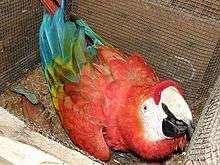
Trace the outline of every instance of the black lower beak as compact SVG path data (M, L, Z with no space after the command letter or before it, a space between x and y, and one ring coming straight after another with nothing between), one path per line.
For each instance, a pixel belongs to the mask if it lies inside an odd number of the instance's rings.
M175 137L183 134L187 134L189 130L192 126L192 123L191 123L188 125L182 120L177 119L168 108L166 105L167 104L162 103L162 107L167 116L167 118L163 119L162 126L162 130L165 136L170 137Z
M177 118L165 118L167 119L163 119L162 126L162 130L165 136L170 137L174 137L184 134L188 131L188 126L184 121L176 119Z

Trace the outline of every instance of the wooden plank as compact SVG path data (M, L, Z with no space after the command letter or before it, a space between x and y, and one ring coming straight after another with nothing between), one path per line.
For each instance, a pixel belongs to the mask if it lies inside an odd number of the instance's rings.
M62 165L66 165L68 163L66 163L52 155L46 153L41 151L36 148L31 146L3 136L0 136L0 163L3 164L27 164L36 165L45 163L52 164Z
M68 148L59 143L47 138L40 134L29 129L25 123L14 116L10 114L4 109L0 107L0 164L37 164L51 162L47 164L56 164L58 165L69 164L97 165L101 163L98 163L77 151Z

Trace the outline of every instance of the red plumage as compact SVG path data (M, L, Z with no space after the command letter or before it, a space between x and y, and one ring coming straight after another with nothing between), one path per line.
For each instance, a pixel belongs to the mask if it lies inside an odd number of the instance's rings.
M75 17L68 21L64 20L65 6L65 0L57 2L49 0L44 0L43 2L50 14L45 12L40 31L40 42L41 58L46 79L47 79L53 102L60 116L62 124L73 142L81 148L97 158L103 160L109 160L111 155L110 148L122 151L133 151L148 160L163 158L171 154L175 150L184 148L187 141L186 136L186 132L191 123L192 118L191 113L187 105L182 96L182 93L178 85L174 82L169 80L160 82L154 70L147 64L142 56L135 52L129 56L108 44L87 25L82 19Z
M132 54L129 58L125 58L117 49L99 46L97 48L98 55L101 60L101 64L88 64L83 67L80 82L79 84L66 84L64 88L65 94L59 98L59 110L62 122L64 127L75 144L79 145L80 147L101 160L108 160L110 157L110 152L109 147L118 150L124 151L133 150L146 159L157 159L168 155L177 148L184 148L186 141L185 135L177 138L158 141L154 143L147 140L144 136L143 126L138 111L140 103L151 95L151 88L160 82L159 81L154 71L144 60L139 54ZM165 81L158 90L159 90L175 83L170 81Z

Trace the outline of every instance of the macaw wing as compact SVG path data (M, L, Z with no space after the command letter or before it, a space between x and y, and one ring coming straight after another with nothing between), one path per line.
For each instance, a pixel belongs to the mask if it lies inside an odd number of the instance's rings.
M128 63L130 71L133 74L130 74L130 79L134 79L137 83L148 85L150 86L155 84L159 82L159 78L157 76L155 72L151 66L145 62L144 58L139 54L137 53L133 53L128 60Z
M101 59L108 65L114 80L124 80L129 81L132 83L136 85L144 85L151 86L158 82L159 80L155 73L155 72L145 61L143 57L137 53L132 54L129 58L124 54L120 52L116 49L111 48L99 47L98 50L98 54Z
M59 107L61 115L61 119L64 127L68 133L72 141L82 149L86 151L97 158L103 160L108 160L110 157L110 152L109 148L106 143L104 138L103 135L105 124L103 117L99 114L95 114L99 116L97 117L89 110L93 109L97 109L97 113L101 112L102 108L100 105L94 104L89 103L88 101L83 99L80 95L77 96L81 98L79 98L77 103L73 103L71 96L67 96L59 98Z

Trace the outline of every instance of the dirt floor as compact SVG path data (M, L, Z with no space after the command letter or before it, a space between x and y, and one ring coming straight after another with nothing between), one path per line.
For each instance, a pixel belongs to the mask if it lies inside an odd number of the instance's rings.
M26 74L22 80L18 80L14 85L13 83L12 88L18 85L34 92L39 100L38 104L34 106L36 111L36 115L31 118L31 120L27 120L25 116L29 115L23 110L31 106L29 101L23 96L14 92L9 89L4 92L0 97L0 106L6 109L11 113L23 120L30 123L29 124L31 128L40 132L46 136L55 140L63 144L68 147L72 148L76 148L69 139L67 135L60 124L59 119L52 105L46 82L42 74L41 68L37 67L34 71ZM114 165L121 164L155 164L174 165L183 164L184 154L185 156L186 152L178 153L172 155L172 157L167 159L160 162L147 162L143 160L131 153L125 153L117 152L113 151L112 157L111 161L106 164L110 164ZM194 119L198 120L198 117ZM198 114L195 115L198 116Z

